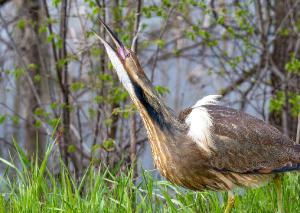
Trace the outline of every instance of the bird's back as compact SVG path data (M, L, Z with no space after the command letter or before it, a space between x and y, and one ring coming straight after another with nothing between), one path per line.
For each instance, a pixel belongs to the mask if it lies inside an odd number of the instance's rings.
M202 182L205 188L220 190L224 189L228 190L238 186L257 186L267 181L273 177L275 173L295 170L300 169L300 146L295 144L286 136L274 127L268 124L263 121L243 112L233 109L217 105L203 105L201 110L205 110L209 116L212 124L210 128L211 141L208 145L209 151L209 159L204 163L206 167L207 171L197 170L197 162L191 163L193 167L191 174L194 178L198 175ZM189 108L182 112L178 118L185 123L187 116L196 108ZM201 131L201 125L197 131ZM209 181L205 182L207 176Z
M274 127L257 118L243 112L217 105L209 105L204 106L210 115L213 122L214 148L216 158L222 159L222 163L217 168L226 169L241 173L269 173L283 171L293 170L298 168L300 161L300 146L294 144L292 140L291 140Z

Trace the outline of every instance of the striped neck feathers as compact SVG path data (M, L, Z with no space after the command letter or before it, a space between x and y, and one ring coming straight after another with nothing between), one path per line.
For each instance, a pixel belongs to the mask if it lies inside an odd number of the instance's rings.
M119 79L125 88L128 92L132 100L137 107L140 112L145 124L147 129L150 129L149 124L147 127L147 122L151 121L152 122L151 126L158 126L162 130L166 129L170 131L180 125L180 123L175 116L171 109L168 108L160 98L156 91L154 90L153 86L145 74L139 63L137 58L133 52L127 49L128 53L125 58L126 59L121 59L113 49L105 42L103 42L113 66L114 67Z
M151 120L157 126L162 130L167 130L171 131L172 129L177 127L177 123L179 126L179 122L171 109L166 106L164 102L159 95L155 90L152 84L145 74L139 63L137 58L134 53L130 50L130 54L129 59L124 61L124 71L122 74L122 76L127 74L129 82L125 82L126 85L124 85L124 81L122 82L125 87L129 93L134 103L137 107L141 114L144 118L142 119Z

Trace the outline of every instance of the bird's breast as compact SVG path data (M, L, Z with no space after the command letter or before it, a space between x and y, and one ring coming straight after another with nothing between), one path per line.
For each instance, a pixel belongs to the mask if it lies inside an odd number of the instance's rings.
M179 135L176 137L167 137L164 135L156 136L149 137L151 145L153 158L154 162L160 173L163 176L168 180L173 183L190 189L197 190L203 190L205 187L205 177L208 171L208 169L204 162L203 156L200 152L197 145L188 141L188 138L183 137ZM168 141L168 139L172 138L172 141Z
M237 187L255 187L265 183L272 178L271 176L261 175L257 175L241 174L229 172L224 172L214 169L209 163L209 158L203 157L203 153L199 150L197 144L193 145L185 141L180 144L173 146L167 143L162 143L162 141L152 141L151 143L153 158L156 166L160 172L161 175L174 184L190 189L199 191L207 189L217 191L232 190Z
M211 153L206 151L205 149L201 149L198 144L185 134L181 132L164 131L160 128L156 128L151 122L145 122L145 124L151 146L154 163L160 172L166 179L175 184L190 189L199 191L204 189L215 190L231 190L237 186L246 186L259 184L265 178L260 176L243 175L223 172L215 169L211 164L212 157Z

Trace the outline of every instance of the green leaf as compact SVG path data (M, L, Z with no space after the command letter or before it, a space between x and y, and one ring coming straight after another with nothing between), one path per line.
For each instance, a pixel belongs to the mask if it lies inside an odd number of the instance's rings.
M49 125L53 128L57 127L60 123L61 119L59 118L52 118L54 119L50 119L48 123L49 123Z
M109 127L110 127L113 121L111 118L106 118L104 121L105 125Z
M4 123L6 119L7 116L5 115L1 115L0 118L0 125Z
M45 25L41 25L39 28L39 33L42 34L47 32L47 26Z
M67 149L67 152L70 153L74 153L76 151L76 147L73 145L69 145Z
M101 147L101 145L100 144L96 144L94 145L93 145L91 149L92 153L93 153L100 149Z
M127 97L127 92L122 89L118 87L117 87L115 88L114 89L114 94L113 99L115 103L117 103L125 101Z
M22 30L25 28L26 23L24 19L20 19L17 24L17 27Z
M294 94L289 94L289 102L291 105L291 111L293 116L296 117L297 117L300 112L300 95L293 93Z
M123 117L124 119L128 119L131 111L129 108L126 108L123 112Z
M42 126L42 122L39 120L35 120L34 125L36 128L41 128Z
M286 28L282 28L279 32L279 35L284 36L288 36L290 32L290 29Z
M96 115L97 111L92 108L90 108L89 107L88 112L90 118L94 118Z
M99 75L100 80L107 82L111 82L112 80L112 76L109 74L103 74Z
M62 45L63 43L61 38L59 37L57 37L56 44L58 48L58 49L62 49Z
M30 161L27 157L27 156L23 151L22 149L17 142L13 139L12 141L17 151L22 163L23 164L27 167L31 166L30 165Z
M167 7L170 7L171 5L170 0L162 0L162 4Z
M158 46L159 48L163 48L164 47L166 43L165 40L159 39L158 38L155 42Z
M20 122L20 118L15 115L11 115L10 118L14 125L17 126L18 126Z
M20 177L22 177L22 173L20 171L15 165L4 159L0 157L0 161L6 165L14 169L15 171L16 169L16 171Z
M39 82L41 81L41 75L37 74L34 76L34 81Z
M40 117L44 116L45 111L43 110L45 109L39 107L35 109L34 113L36 116L40 116Z
M92 11L92 13L95 17L96 16L100 13L100 7L94 7ZM96 6L96 5L95 4L95 6Z
M283 91L278 91L276 94L276 96L271 98L270 103L270 104L269 108L270 112L277 112L277 113L281 111L283 106L284 106L285 100L285 95Z
M213 47L218 45L218 40L212 40L208 42L208 46Z
M52 33L47 37L47 41L50 42L51 42L55 39L56 35L57 34Z
M103 102L104 100L103 96L101 96L97 95L97 97L96 95L94 99L97 104L98 102L98 104Z
M50 105L51 110L52 109L56 109L58 105L58 103L56 102L52 103Z
M25 74L25 70L22 68L16 68L16 69L12 71L12 72L16 79L18 79L24 75Z
M69 61L65 58L58 60L57 65L60 69L61 68Z
M75 92L76 92L84 88L85 86L85 84L81 82L75 82L71 84L71 90Z
M98 47L92 47L91 50L90 49L92 55L96 57L100 56L101 53L103 53L103 49L102 49Z
M220 15L217 20L217 23L221 25L225 24L225 16L224 15Z
M200 36L206 40L209 40L210 39L210 35L206 30L200 29L198 31L199 36Z
M167 88L162 86L157 85L159 86L155 86L155 90L160 94L162 95L170 92L171 91Z
M300 68L300 61L295 57L295 53L293 53L292 52L290 61L286 63L285 68L288 72L293 73L295 74L299 72Z
M38 65L33 63L31 63L28 65L28 69L33 70L34 70L38 69Z
M117 114L121 113L121 109L118 107L114 108L112 111L112 115L119 115Z
M233 28L231 27L227 27L226 29L231 38L234 38L235 36L235 32Z
M185 33L186 37L187 37L193 41L195 41L196 35L195 37L195 33L190 31L186 31Z
M151 18L152 14L151 15L151 11L149 7L143 7L142 9L143 17L148 18L148 19Z
M202 8L200 9L206 10L207 8L207 6L206 2L202 0L203 1L199 1L198 3L198 7Z
M110 139L106 139L103 143L103 148L108 151L112 151L114 148L114 140Z
M52 4L54 7L58 7L58 6L61 2L61 0L52 0Z

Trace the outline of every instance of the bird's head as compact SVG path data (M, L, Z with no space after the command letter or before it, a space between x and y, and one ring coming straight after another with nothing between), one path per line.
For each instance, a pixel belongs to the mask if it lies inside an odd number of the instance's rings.
M150 83L139 63L138 59L133 51L126 47L118 38L113 32L104 22L100 20L100 21L108 33L109 37L111 38L115 48L114 48L106 41L102 37L97 36L103 44L105 48L109 58L121 82L124 86L131 96L135 93L135 85L138 85L145 91L149 90L149 87L145 86Z
M140 112L145 123L149 129L149 121L157 123L160 129L170 126L169 123L173 124L177 121L175 117L168 107L167 108L155 90L152 84L144 72L134 52L125 46L103 21L100 21L108 33L114 44L114 48L106 41L102 38L98 36L98 37L104 45L109 58L112 63L113 67L117 74L119 79L124 86L128 93Z

